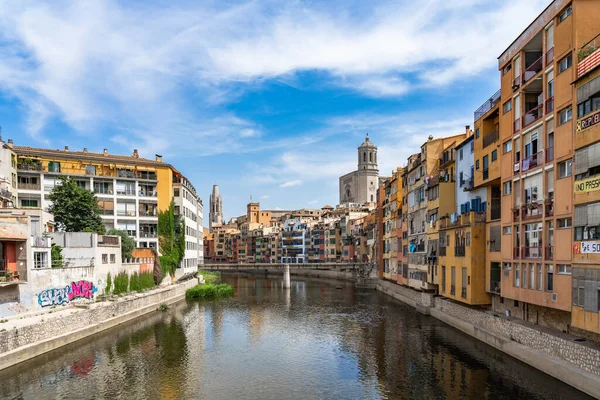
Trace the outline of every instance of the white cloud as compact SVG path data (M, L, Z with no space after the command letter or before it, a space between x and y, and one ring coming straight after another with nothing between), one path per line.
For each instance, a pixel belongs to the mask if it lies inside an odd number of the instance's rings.
M36 140L43 141L40 133L49 120L58 118L75 128L80 134L93 135L103 126L109 125L115 133L113 141L134 144L146 153L173 152L201 155L267 150L287 146L290 141L264 139L260 126L215 107L273 78L292 82L297 71L323 71L324 85L347 87L370 96L400 96L413 88L444 85L495 67L496 57L509 43L547 4L547 0L488 2L469 0L441 3L435 0L345 4L346 12L318 3L276 1L227 3L227 9L219 2L174 4L160 9L151 3L125 6L114 0L101 0L93 2L51 2L0 0L0 85L5 93L18 98L28 111L27 130Z
M287 181L279 185L280 188L288 188L302 185L303 182L300 180L295 180L291 181Z
M319 200L312 200L307 203L310 205L314 205L319 203Z

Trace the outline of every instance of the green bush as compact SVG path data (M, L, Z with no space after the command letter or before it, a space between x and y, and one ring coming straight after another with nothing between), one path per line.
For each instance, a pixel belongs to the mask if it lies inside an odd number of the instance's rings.
M205 284L201 285L198 285L186 291L186 298L192 298L211 299L223 297L230 297L234 295L234 290L230 285L226 284L212 285L214 284Z
M129 287L131 292L140 292L141 290L139 284L139 276L137 272L134 272L130 277Z
M109 294L111 291L112 285L112 281L110 271L107 275L107 279L105 291L105 294Z
M151 289L155 287L155 284L152 272L149 272L145 273L140 273L139 275L138 282L140 290L142 290Z
M124 271L121 271L114 279L114 285L113 294L117 295L125 293L127 293L129 289L129 278L128 274Z
M207 271L203 270L199 270L199 274L201 274L207 284L213 284L220 280L220 273L218 272Z

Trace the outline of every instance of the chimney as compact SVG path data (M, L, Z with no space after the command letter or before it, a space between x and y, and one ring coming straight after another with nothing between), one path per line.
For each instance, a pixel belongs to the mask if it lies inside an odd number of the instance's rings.
M88 152L88 148L83 148L83 153L87 153Z
M8 143L7 141L8 147L12 149L14 145L13 143L13 139L8 139Z
M69 151L69 147L68 146L64 146L64 151L67 152Z
M135 158L139 158L139 154L137 149L134 149L133 153L133 157Z
M469 135L470 129L470 125L466 125L465 128L465 132L467 135L468 137Z
M105 148L103 151L103 155L106 156L108 156L108 150Z
M156 161L158 162L162 162L162 155L156 154L155 157Z

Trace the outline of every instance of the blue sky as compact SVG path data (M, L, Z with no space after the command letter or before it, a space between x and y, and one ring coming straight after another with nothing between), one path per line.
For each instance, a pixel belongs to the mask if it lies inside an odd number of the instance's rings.
M142 157L152 158L159 152L193 182L207 206L212 184L220 184L226 219L243 213L251 195L264 208L293 209L337 204L337 177L356 168L356 149L367 132L379 148L380 173L387 176L394 167L402 165L430 134L436 137L462 132L465 125L473 123L473 111L499 88L497 57L548 4L549 0L360 1L275 0L255 1L117 1L113 0L48 2L0 0L0 123L3 139L13 138L17 145L79 149L129 154L137 147Z

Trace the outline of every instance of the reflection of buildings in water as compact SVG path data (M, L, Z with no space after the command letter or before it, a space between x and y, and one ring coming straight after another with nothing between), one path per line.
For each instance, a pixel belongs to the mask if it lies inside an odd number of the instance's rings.
M255 344L259 342L261 337L263 320L263 311L262 307L255 305L251 305L249 309L249 317L248 321L249 327L249 339L250 343Z
M223 307L215 303L211 303L209 307L207 307L209 314L210 322L212 330L213 341L219 341L222 335L223 329L224 320L223 319L224 315L223 311Z
M186 327L185 330L188 346L188 351L187 358L191 361L187 363L187 370L184 376L195 377L194 382L201 382L205 380L206 370L204 361L205 353L207 345L206 340L206 310L204 305L199 301L194 304L184 309L183 318L183 325ZM187 389L192 392L185 395L184 398L194 398L195 394L193 385L186 385Z
M292 290L286 290L284 291L285 301L285 307L287 311L289 311L291 307L291 294Z

